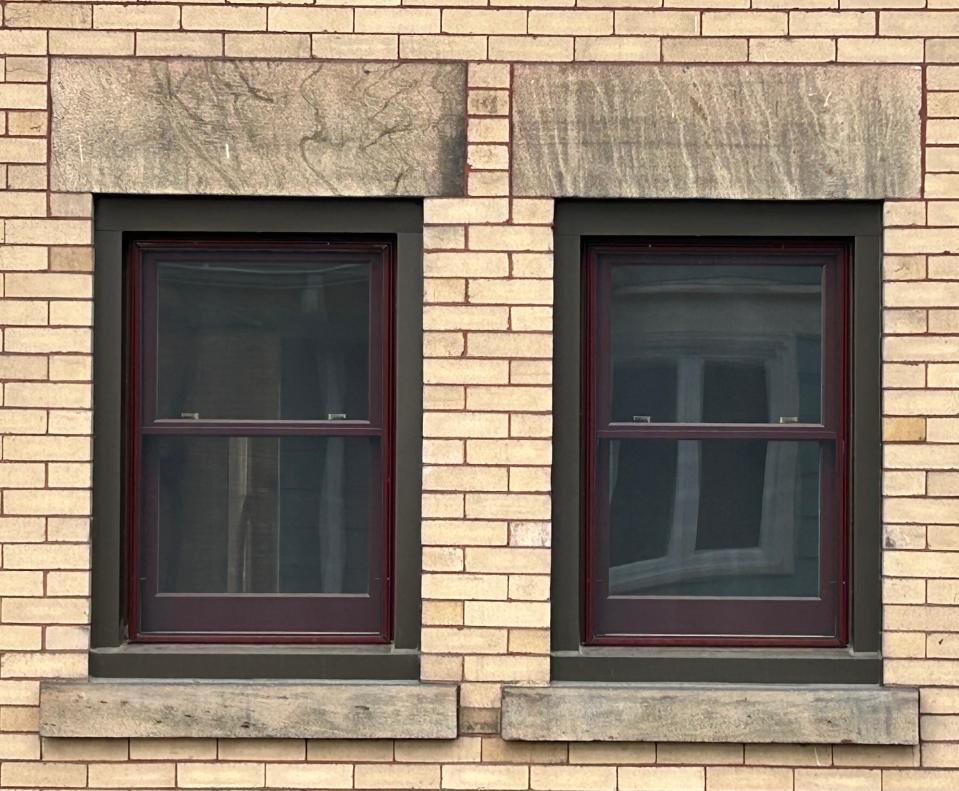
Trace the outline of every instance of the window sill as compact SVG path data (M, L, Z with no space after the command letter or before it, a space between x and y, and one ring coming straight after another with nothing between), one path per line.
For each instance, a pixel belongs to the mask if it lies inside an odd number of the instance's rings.
M918 744L918 690L860 685L807 685L640 684L627 683L557 684L548 687L504 687L502 697L502 738L509 740L540 741L651 741L674 742Z
M458 686L404 682L368 682L164 681L131 680L127 681L47 682L40 684L40 734L45 737L266 738L365 738L452 739L457 736Z

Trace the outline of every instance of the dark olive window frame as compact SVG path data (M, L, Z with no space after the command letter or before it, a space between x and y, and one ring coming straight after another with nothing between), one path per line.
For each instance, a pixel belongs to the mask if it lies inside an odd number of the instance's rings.
M557 202L555 225L556 264L555 301L552 631L552 679L559 681L680 681L800 683L876 683L881 680L880 637L881 466L880 411L881 204L869 202L813 202L568 200ZM585 585L588 565L584 527L586 515L584 428L588 404L582 371L587 315L584 298L584 255L590 243L602 240L634 241L640 239L755 241L792 239L848 245L851 251L848 328L849 338L848 543L848 601L844 614L848 624L848 644L840 647L816 646L589 645Z
M422 361L422 203L416 200L259 198L147 197L100 196L95 200L94 345L94 496L90 673L98 677L226 678L416 679L419 673L420 581L420 522L419 471L421 463ZM392 306L395 330L392 334L393 405L392 418L392 505L393 541L384 558L392 570L392 596L381 633L371 640L316 641L301 645L268 638L258 642L230 643L217 637L188 642L131 640L130 617L131 600L124 469L125 444L130 437L124 400L129 372L127 331L128 256L135 240L166 241L185 238L210 241L226 239L301 245L336 241L349 244L384 244L392 257Z

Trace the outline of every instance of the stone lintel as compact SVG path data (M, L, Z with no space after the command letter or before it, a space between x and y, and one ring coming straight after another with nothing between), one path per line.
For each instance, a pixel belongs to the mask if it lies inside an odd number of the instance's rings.
M375 683L165 682L89 682L46 682L41 685L40 706L40 735L50 737L274 738L407 738L452 739L457 737L457 686L391 682Z
M918 690L905 688L819 685L799 686L662 684L664 685L625 684L586 684L504 688L502 699L502 734L504 739L535 741L634 741L768 743L884 744L910 745L918 743Z

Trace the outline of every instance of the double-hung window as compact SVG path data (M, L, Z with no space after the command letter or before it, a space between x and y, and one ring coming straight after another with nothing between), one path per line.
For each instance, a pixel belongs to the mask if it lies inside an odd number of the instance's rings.
M418 678L422 373L422 204L413 200L118 197L98 197L95 207L94 451L92 592L90 674L96 677L398 679Z
M586 439L589 502L586 532L589 562L587 640L592 643L837 644L844 643L846 442L845 313L848 245L831 242L666 240L591 243L586 250L588 338L584 376L589 393Z
M128 495L130 566L135 575L130 596L130 635L132 639L256 641L383 641L388 639L390 584L388 553L390 529L391 247L387 242L311 242L145 239L129 245L130 313Z
M556 206L553 506L552 677L557 680L875 682L882 676L879 649L880 514L879 381L881 211L876 204L707 201L569 201Z

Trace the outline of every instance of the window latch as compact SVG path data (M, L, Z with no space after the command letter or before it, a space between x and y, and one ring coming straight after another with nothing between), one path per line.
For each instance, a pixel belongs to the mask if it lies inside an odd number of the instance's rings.
M798 424L799 420L797 416L779 416L779 424Z
M639 423L647 423L647 424L652 422L650 415L632 415L632 422Z
M347 416L346 413L328 413L327 420L331 421L342 420L346 420Z
M180 418L183 419L199 420L201 415L197 412L180 412Z

